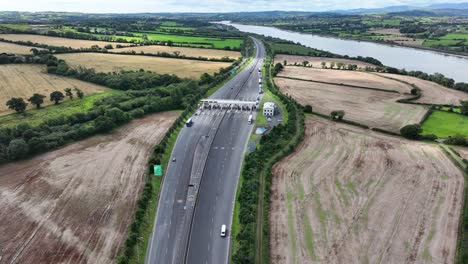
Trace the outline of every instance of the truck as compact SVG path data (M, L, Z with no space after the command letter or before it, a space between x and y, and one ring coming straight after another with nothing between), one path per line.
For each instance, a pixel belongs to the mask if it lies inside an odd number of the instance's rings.
M189 118L186 122L186 126L188 127L191 127L193 125L193 121L191 117L190 120Z
M263 83L262 82L262 79L260 77L259 79L259 84Z
M254 123L253 122L253 115L249 115L248 122L250 124Z

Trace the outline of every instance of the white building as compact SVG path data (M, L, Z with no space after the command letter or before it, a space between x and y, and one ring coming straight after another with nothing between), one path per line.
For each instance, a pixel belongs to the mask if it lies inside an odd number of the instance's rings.
M276 107L275 103L271 102L265 102L263 106L263 115L266 116L274 116Z

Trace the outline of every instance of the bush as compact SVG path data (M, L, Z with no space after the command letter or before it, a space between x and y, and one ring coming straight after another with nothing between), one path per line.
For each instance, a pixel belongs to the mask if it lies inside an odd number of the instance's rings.
M422 131L422 129L420 125L418 124L414 124L412 125L408 125L400 129L400 134L404 137L408 139L416 139L420 138L420 134Z
M27 143L22 139L16 139L11 141L7 149L7 155L9 160L15 160L20 159L26 157L29 151L29 147Z
M311 105L306 105L304 108L304 112L307 113L312 113L313 111L313 109Z

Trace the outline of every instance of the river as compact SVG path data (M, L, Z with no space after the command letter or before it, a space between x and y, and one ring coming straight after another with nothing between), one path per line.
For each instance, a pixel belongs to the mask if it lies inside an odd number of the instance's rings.
M376 43L362 41L350 40L306 34L282 30L277 28L271 27L246 25L224 22L224 24L232 25L241 31L279 38L300 43L306 46L342 55L370 57L378 59L385 65L397 68L411 70L417 70L429 73L441 73L448 77L452 78L458 82L468 82L468 57L452 55L431 51L405 47L385 45Z

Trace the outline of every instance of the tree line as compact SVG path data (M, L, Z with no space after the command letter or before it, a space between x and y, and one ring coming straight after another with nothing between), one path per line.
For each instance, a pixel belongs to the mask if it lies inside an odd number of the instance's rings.
M84 93L81 89L77 88L71 89L73 88L64 88L65 95L61 91L55 91L51 92L49 96L50 100L54 102L56 106L60 101L64 100L66 94L67 98L68 97L72 100L74 96L73 91L76 91L76 96L80 99L84 99ZM28 104L22 97L13 98L9 99L6 103L9 109L16 111L18 113L24 113ZM38 93L34 93L32 96L27 99L31 104L35 105L37 109L40 109L42 104L44 104L44 100L47 96Z

